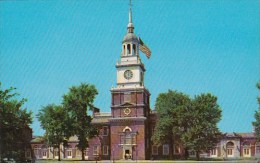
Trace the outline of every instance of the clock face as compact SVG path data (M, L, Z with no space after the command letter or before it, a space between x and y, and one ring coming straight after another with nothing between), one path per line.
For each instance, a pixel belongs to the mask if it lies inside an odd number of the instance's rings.
M126 70L124 73L124 78L128 80L132 78L133 76L133 72L130 70Z

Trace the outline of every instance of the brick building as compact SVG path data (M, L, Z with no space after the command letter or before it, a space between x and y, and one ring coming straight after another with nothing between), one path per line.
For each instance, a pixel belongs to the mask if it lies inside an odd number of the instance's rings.
M145 67L139 55L139 49L141 49L143 45L139 38L134 33L134 26L132 22L132 12L130 7L129 16L129 22L127 26L127 33L124 37L122 43L122 50L120 58L116 64L117 74L117 86L111 89L111 113L105 113L94 112L93 123L99 126L102 126L102 133L100 137L90 140L90 146L89 151L90 159L103 152L102 159L105 159L113 157L113 159L140 159L142 160L150 158L150 149L151 144L150 140L151 136L150 128L151 124L150 95L149 90L145 87L144 82ZM146 54L150 55L149 49L145 47L147 51Z
M132 22L132 12L130 6L129 15L129 22L127 26L127 32L122 41L122 50L119 61L115 64L117 76L117 85L111 89L111 112L107 113L103 113L98 109L94 109L92 124L96 126L99 130L100 135L89 140L89 147L86 151L85 155L87 160L94 160L98 159L107 160L117 160L130 159L134 160L157 159L169 159L169 146L173 145L173 155L175 159L183 157L184 151L181 144L165 144L161 146L154 146L151 141L157 117L155 112L150 109L150 95L149 91L145 86L144 80L145 72L145 66L142 62L139 53L139 49L143 51L150 58L150 51L134 33L134 26ZM203 157L230 158L247 157L256 157L260 156L260 144L256 143L254 133L240 134L233 133L231 134L224 134L222 139L218 144L215 149L207 153L202 154ZM32 140L32 144L34 155L37 159L55 159L58 155L55 149L46 146L41 138ZM61 144L61 158L81 158L81 152L77 149L76 145L78 141L76 137L73 137L68 141L69 147L64 148ZM194 151L189 151L189 156L194 157L196 156Z

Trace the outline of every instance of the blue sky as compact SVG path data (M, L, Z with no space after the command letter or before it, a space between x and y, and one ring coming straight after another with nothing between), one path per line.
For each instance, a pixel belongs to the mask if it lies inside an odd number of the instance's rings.
M210 92L218 97L218 102L222 110L222 119L218 126L222 132L251 132L254 112L258 107L256 99L259 94L256 85L260 78L260 63L259 4L258 0L165 0L133 0L133 22L135 26L135 32L151 49L152 55L149 61L144 55L140 56L146 67L145 84L151 94L151 108L154 108L155 100L159 93L165 92L169 89L176 90L189 94L191 97L203 93ZM110 88L116 85L116 72L115 63L120 57L122 39L125 34L128 21L128 0L116 0L110 1L106 0L94 1L76 0L74 1L0 1L0 80L4 89L14 85L20 94L29 101L24 105L35 114L44 106L51 103L60 104L62 99L62 95L68 92L68 88L74 85L78 85L83 82L94 84L99 92L94 104L104 112L110 112ZM33 129L34 135L42 135L44 132L36 118L34 117Z

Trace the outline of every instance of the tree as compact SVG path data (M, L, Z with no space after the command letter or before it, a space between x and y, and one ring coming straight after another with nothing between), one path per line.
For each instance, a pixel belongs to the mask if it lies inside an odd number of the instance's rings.
M190 106L191 100L190 100L188 95L174 91L170 90L166 93L160 93L156 100L155 109L157 112L158 116L158 120L155 127L155 132L152 138L153 143L157 145L161 145L165 143L169 143L169 147L170 159L174 158L173 157L173 147L172 145L174 140L176 142L182 140L180 139L182 135L187 129L187 119L184 117L186 116Z
M32 135L32 131L29 126L32 122L32 112L27 112L26 108L23 109L22 107L27 100L23 98L20 100L18 100L14 97L18 97L18 93L12 93L16 88L11 87L7 89L2 90L0 82L0 160L4 158L8 158L8 159L12 158L24 162L26 158L25 157L26 148L30 148L30 142Z
M91 120L92 120L91 116L88 115L88 110L92 110L95 97L98 93L94 85L92 85L83 83L79 86L74 86L70 88L68 93L63 96L63 104L65 109L68 114L71 121L71 128L70 126L71 136L75 135L77 136L79 140L78 147L81 151L82 153L82 160L85 160L85 156L84 152L85 150L88 146L88 139L93 137L97 135L98 133L97 129L92 125L91 124Z
M66 144L66 133L69 124L67 123L66 122L67 118L66 117L67 114L62 106L58 106L53 104L45 106L44 106L37 115L38 118L41 123L41 127L46 131L45 134L45 142L50 146L56 148L58 148L58 158L59 162L61 160L60 155L60 144L64 143Z
M185 146L192 150L196 151L196 156L198 161L199 160L201 151L208 151L214 148L218 142L221 134L217 126L217 124L221 119L221 110L218 104L217 103L217 97L214 96L208 93L209 94L202 94L198 96L195 96L195 97L192 102L192 106L189 112L193 114L189 117L189 122L190 120L188 131L183 134L181 138L184 143Z
M217 124L221 118L221 110L217 103L217 98L209 94L203 94L199 96L195 96L195 99L190 99L188 95L174 91L169 90L168 93L162 93L157 97L155 106L158 116L158 120L155 128L155 132L152 138L153 143L157 145L162 145L162 143L169 143L170 158L172 158L173 151L172 146L173 142L183 144L185 152L185 157L187 157L188 149L197 151L197 159L199 159L199 155L201 151L207 151L214 147L218 140L220 133Z
M260 141L260 96L258 96L257 99L259 105L258 110L259 111L255 111L254 118L255 116L255 121L252 123L255 129L255 132L257 141ZM260 81L259 81L256 86L259 91L260 91Z

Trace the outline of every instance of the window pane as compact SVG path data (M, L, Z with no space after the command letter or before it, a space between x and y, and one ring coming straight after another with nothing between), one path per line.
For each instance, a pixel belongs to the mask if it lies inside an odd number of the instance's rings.
M108 127L107 126L103 126L103 135L107 136L108 134Z
M98 155L98 146L94 146L93 149L93 155Z
M108 155L108 146L104 145L106 146L103 146L103 155Z
M169 146L170 145L166 144L164 145L163 146L163 155L168 155L169 153Z

